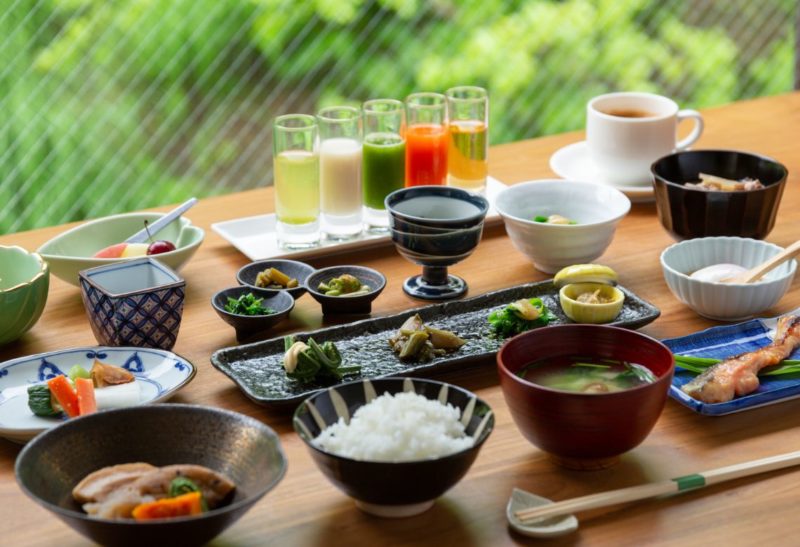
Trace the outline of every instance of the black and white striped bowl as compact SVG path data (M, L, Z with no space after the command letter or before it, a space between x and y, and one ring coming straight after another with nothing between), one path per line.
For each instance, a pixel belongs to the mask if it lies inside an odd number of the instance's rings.
M405 517L423 512L432 506L435 500L456 484L467 472L494 426L494 416L491 408L474 394L457 386L431 380L404 378L385 378L351 382L333 387L311 396L298 406L293 419L295 431L306 444L316 464L332 483L355 500L357 506L366 512L385 517ZM466 427L466 433L475 438L474 446L440 458L402 462L361 461L337 455L314 446L311 441L325 428L343 418L347 423L356 410L376 397L385 393L395 394L406 391L413 391L427 398L449 404L460 409L462 422Z

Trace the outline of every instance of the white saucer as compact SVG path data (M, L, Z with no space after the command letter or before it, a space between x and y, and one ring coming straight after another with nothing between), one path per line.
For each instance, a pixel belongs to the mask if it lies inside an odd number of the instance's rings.
M566 146L555 152L550 159L550 167L558 176L567 179L590 182L594 182L598 184L608 184L597 180L597 172L589 157L586 141L581 141ZM655 198L652 183L646 185L638 186L614 186L621 191L634 203L653 202Z

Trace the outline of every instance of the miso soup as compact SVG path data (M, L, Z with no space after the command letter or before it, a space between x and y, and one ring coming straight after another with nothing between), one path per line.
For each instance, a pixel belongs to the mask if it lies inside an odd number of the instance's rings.
M560 356L560 357L541 359L528 364L517 373L520 377L532 382L549 388L572 392L587 393L612 393L655 382L656 377L649 369L639 364L621 360L590 358L579 356Z

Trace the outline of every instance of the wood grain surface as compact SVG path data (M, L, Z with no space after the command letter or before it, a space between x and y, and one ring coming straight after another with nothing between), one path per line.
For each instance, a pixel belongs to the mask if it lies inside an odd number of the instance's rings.
M317 470L301 440L294 433L288 416L251 404L230 380L210 366L209 357L216 349L236 344L233 330L218 318L209 304L215 291L235 284L234 273L248 260L209 228L211 223L273 211L271 187L203 200L188 214L192 221L206 230L206 241L183 271L187 284L186 304L176 351L198 365L198 375L173 401L218 406L254 416L279 432L290 464L285 479L239 522L216 540L214 545L361 546L384 545L490 546L546 543L516 535L508 529L503 511L514 486L557 500L629 486L800 449L800 400L720 418L701 417L670 400L651 435L612 469L595 472L568 471L555 467L541 451L526 442L510 419L493 366L436 377L474 391L495 409L497 425L468 475L424 514L410 519L386 520L363 514ZM663 500L653 500L579 514L580 531L553 544L624 545L796 544L800 535L798 471L789 470L736 481ZM695 148L733 148L772 156L788 166L790 175L775 227L768 240L784 247L800 237L800 93L738 103L704 111L706 130ZM611 245L599 261L617 270L624 285L662 309L661 318L641 331L658 338L681 336L718 323L701 318L673 297L663 280L658 255L673 241L660 226L654 204L635 205L620 225ZM20 447L0 439L0 545L82 545L86 541L23 494L14 481L13 464ZM56 349L95 344L77 288L53 277L46 309L39 323L21 339L0 349L0 361ZM502 226L488 230L474 255L451 269L469 281L471 295L547 278L514 249ZM490 174L507 183L554 177L547 162L556 149L583 138L580 132L492 147L490 154ZM402 293L402 280L420 270L389 247L368 252L309 260L312 265L359 264L378 269L389 279L384 293L374 302L373 315L389 314L420 305ZM306 295L274 335L324 326L318 303ZM61 226L0 237L0 244L16 244L32 250L66 228ZM800 307L796 279L789 293L765 315L776 315Z

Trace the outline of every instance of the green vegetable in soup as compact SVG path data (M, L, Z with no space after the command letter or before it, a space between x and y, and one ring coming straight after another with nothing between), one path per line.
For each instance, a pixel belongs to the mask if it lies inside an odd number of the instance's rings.
M657 378L649 369L639 364L622 360L608 359L596 359L573 356L559 356L559 357L540 359L529 364L519 371L519 376L534 383L554 389L588 394L611 393L628 389L654 382Z
M61 412L61 408L56 404L54 404L51 393L47 385L42 384L29 386L27 390L28 394L28 405L30 409L36 416L49 417L58 416Z
M512 303L500 310L496 310L490 313L488 320L492 330L497 334L504 337L509 337L534 328L546 325L554 318L539 297L538 298L524 299Z
M553 224L568 225L574 225L578 224L577 221L567 218L557 214L553 214L548 216L537 215L532 219L536 222L541 223Z

